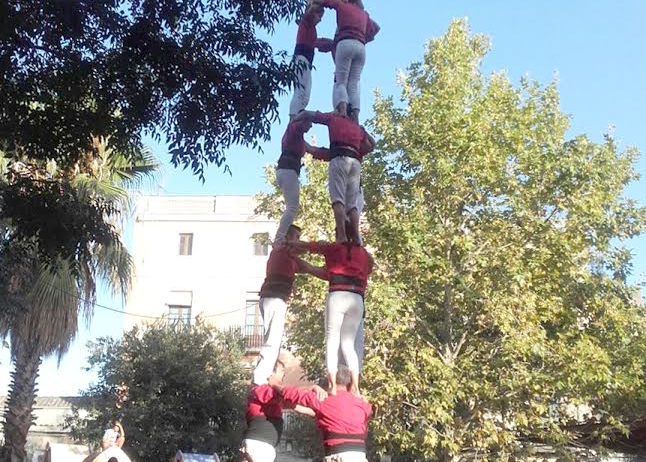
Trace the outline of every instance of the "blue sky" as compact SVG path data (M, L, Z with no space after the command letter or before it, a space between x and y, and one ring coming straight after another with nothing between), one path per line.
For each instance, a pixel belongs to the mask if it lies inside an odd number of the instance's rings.
M646 153L646 121L643 115L646 107L646 88L644 77L646 73L646 3L642 0L603 1L599 0L545 0L529 2L506 0L401 0L397 2L381 0L365 0L366 8L383 29L375 41L368 46L368 58L362 81L362 118L370 117L374 89L379 88L384 95L398 95L396 84L397 71L422 58L425 42L443 34L453 18L468 17L473 32L489 35L493 47L483 64L485 72L505 70L512 82L517 83L523 75L546 84L556 77L561 95L561 109L571 116L571 136L584 133L599 142L612 125L621 149L631 145ZM173 194L253 194L267 188L262 177L263 166L274 162L278 155L279 140L285 125L289 96L281 99L282 122L273 127L271 142L264 145L264 154L241 148L231 148L228 157L233 176L226 174L214 167L208 170L206 183L202 184L188 172L166 166L158 187L149 191ZM84 326L69 353L58 368L55 358L45 361L39 383L40 395L73 395L86 386L93 376L84 371L87 341L103 335L120 336L124 316L98 308L90 326ZM315 62L314 85L310 109L330 110L333 68L329 55L318 54ZM297 24L282 24L270 40L276 49L292 50ZM635 257L635 280L642 280L646 269L646 236L629 243ZM3 348L0 352L0 394L4 394L9 380L8 353ZM646 178L627 190L628 195L646 205ZM334 30L334 14L326 13L318 35L332 37ZM112 299L102 290L99 303L121 309L121 301ZM151 143L157 156L167 164L168 157L164 147ZM641 158L636 169L646 177L646 160ZM311 131L324 143L328 139L319 127Z

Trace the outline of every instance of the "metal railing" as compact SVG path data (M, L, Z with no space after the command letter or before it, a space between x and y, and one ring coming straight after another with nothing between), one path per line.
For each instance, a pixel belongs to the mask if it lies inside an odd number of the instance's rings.
M248 350L255 351L260 350L264 342L264 325L248 325L246 326L241 326L231 327L230 331L235 333L243 337L244 341L245 348Z

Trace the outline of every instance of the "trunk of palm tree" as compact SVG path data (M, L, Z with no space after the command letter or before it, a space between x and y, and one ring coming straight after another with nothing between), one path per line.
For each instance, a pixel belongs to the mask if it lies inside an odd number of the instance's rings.
M36 395L36 382L41 362L41 357L36 345L25 345L18 350L14 362L14 370L12 374L12 381L6 406L4 432L5 441L2 456L2 462L23 462L27 460L25 446L28 432L34 420L32 411Z

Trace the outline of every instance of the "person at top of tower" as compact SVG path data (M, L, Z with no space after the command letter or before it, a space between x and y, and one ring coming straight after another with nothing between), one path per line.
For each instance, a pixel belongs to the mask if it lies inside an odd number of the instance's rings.
M310 3L307 7L304 15L299 24L293 60L298 77L290 104L290 109L289 111L290 119L307 107L310 98L312 82L312 77L311 73L316 49L325 52L331 51L333 46L333 41L329 39L318 39L316 27L320 22L324 14L324 10L322 6Z
M346 242L348 238L352 238L361 243L359 235L359 216L357 210L357 201L360 188L361 164L362 158L375 148L375 141L364 129L348 117L333 113L325 113L309 111L303 111L293 121L310 121L315 123L327 125L329 134L330 148L327 156L330 160L328 171L328 186L335 219L337 233L336 242ZM352 236L348 236L346 232L346 217L351 223ZM324 159L324 151L319 149L319 158Z
M312 125L311 120L304 119L294 120L289 122L281 141L281 155L278 160L276 171L276 179L277 185L283 195L285 203L285 209L281 218L274 240L274 244L284 244L287 231L294 221L298 213L300 196L300 174L302 158L306 152L311 152L314 158L321 158L321 153L319 149L308 144L304 139L304 134L309 131Z
M335 393L322 399L321 394L314 391L305 391L292 387L284 386L279 382L270 382L275 390L280 394L284 402L293 405L305 406L313 411L316 424L323 437L323 443L326 456L324 461L347 462L365 462L366 452L366 443L368 422L372 412L372 407L366 400L351 393L351 375L349 369L343 366L338 369L335 379Z
M365 10L361 0L313 0L313 4L336 10L337 32L335 39L335 80L333 92L333 105L337 113L342 115L349 114L357 123L359 119L360 105L360 84L361 74L366 61L365 44L370 41L374 40L380 29L379 25L373 21ZM348 106L352 107L348 113Z
M374 260L364 247L355 242L339 243L315 242L299 242L293 244L296 250L322 254L325 259L325 271L329 285L329 292L326 304L326 364L330 389L333 395L336 390L336 377L339 360L339 347L352 376L352 391L359 395L360 356L362 352L355 351L355 342L364 314L364 297L369 276L373 270Z
M259 304L265 330L264 342L259 354L259 360L253 372L253 383L257 385L266 384L269 377L279 356L287 309L287 304L292 292L296 273L308 273L327 281L327 275L324 269L313 266L294 255L290 244L299 242L301 230L298 226L291 225L287 234L286 245L274 245L267 261L266 276L259 293L260 297Z

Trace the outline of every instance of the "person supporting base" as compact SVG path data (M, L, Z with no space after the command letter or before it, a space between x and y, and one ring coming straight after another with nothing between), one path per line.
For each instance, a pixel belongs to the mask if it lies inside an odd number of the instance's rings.
M359 394L359 376L360 372L359 355L355 349L355 341L364 316L364 296L369 275L372 271L374 262L371 256L362 246L352 243L335 243L312 242L294 244L298 248L309 252L325 255L325 269L329 282L329 292L326 305L326 364L330 388L333 394L336 389L336 377L339 361L339 347L352 376L351 384L353 393Z
M316 424L322 434L326 461L353 462L365 462L366 456L366 443L368 422L372 412L372 407L366 400L351 393L352 381L350 370L343 366L338 369L335 379L336 394L328 396L324 399L314 391L305 391L292 387L286 387L277 382L272 384L273 388L280 393L284 402L293 405L305 406L313 411Z
M259 354L259 360L254 370L253 377L253 384L262 385L266 383L279 356L287 309L287 304L292 292L296 273L307 273L323 279L327 279L324 269L318 268L293 255L289 245L299 241L301 231L299 227L291 225L288 231L286 245L273 246L267 264L266 277L260 291L260 299L259 303L265 330L264 342Z

